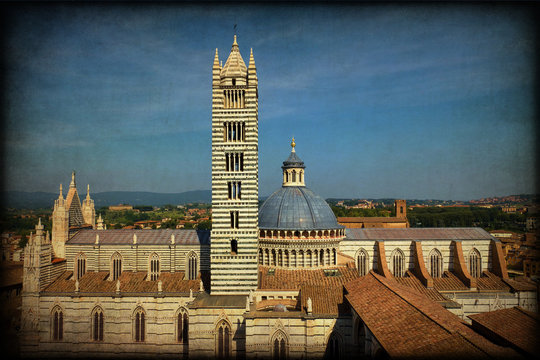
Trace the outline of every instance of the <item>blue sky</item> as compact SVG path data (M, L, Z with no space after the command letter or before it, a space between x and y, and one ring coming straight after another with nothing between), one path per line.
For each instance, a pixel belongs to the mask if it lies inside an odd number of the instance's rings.
M241 52L246 63L252 47L259 78L259 195L269 195L281 185L281 164L290 152L290 138L295 136L298 155L306 162L306 185L324 197L408 198L465 200L483 197L535 192L535 115L536 41L533 13L523 6L481 5L372 5L356 4L344 6L278 5L75 5L50 4L12 8L4 38L4 60L6 64L4 140L4 189L56 192L60 182L68 186L72 169L76 170L79 192L89 183L93 192L116 190L174 192L211 188L211 68L216 47L224 64L230 51L235 25Z

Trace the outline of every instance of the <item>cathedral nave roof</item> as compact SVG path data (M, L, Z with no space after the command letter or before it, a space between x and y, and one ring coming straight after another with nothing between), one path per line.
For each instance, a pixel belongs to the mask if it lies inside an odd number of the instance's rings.
M82 230L75 234L71 239L66 242L67 245L88 245L96 243L96 237L99 236L99 244L104 245L124 245L133 244L134 240L134 234L136 237L136 243L140 245L166 245L171 244L171 239L173 235L175 245L210 245L210 230L180 229L158 229L154 230L128 229L112 229L110 230Z

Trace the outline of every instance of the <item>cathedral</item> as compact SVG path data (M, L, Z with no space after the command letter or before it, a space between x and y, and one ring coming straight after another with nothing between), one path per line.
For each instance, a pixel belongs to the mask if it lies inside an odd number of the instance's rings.
M258 76L252 50L246 67L235 36L229 56L223 66L216 49L212 70L212 230L172 229L143 230L129 229L107 230L96 216L89 188L82 204L77 191L74 172L65 199L61 188L54 205L52 234L45 232L40 220L25 249L21 333L21 356L26 357L129 357L282 359L319 358L437 356L451 352L467 357L516 355L513 349L490 341L470 328L471 315L517 307L525 314L538 310L536 284L509 278L500 242L480 228L346 228L338 222L327 202L305 185L312 180L292 140L289 156L283 161L282 174L275 174L282 185L258 208Z

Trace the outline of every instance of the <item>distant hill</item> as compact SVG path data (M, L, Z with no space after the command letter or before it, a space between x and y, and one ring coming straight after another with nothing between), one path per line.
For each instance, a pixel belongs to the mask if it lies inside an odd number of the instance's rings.
M207 203L211 202L211 190L196 190L179 193L156 193L150 192L120 191L104 192L91 194L92 199L94 200L96 209L105 206L123 204L161 206L167 204L177 205L195 202ZM7 208L16 208L29 209L53 207L54 200L58 198L58 193L32 192L10 191L2 191L2 207ZM79 193L82 201L87 194Z

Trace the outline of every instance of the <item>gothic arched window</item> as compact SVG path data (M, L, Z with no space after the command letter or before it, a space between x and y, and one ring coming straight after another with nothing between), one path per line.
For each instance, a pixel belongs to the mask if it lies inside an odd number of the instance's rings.
M137 342L144 342L145 340L145 329L146 325L145 320L145 313L143 309L139 307L135 310L133 319L134 321L134 340Z
M339 337L334 331L330 336L328 342L326 350L325 358L330 359L341 359L341 355L342 351L341 346L341 342Z
M116 252L112 255L111 260L111 270L112 280L117 280L120 276L122 272L122 256L117 252Z
M436 249L432 249L429 255L430 263L430 275L434 278L438 278L442 276L443 268L443 259L441 253Z
M187 344L188 343L189 327L189 319L188 314L186 309L182 308L178 311L177 318L177 340L178 342Z
M78 281L86 272L86 255L83 253L79 253L76 258L75 265L75 276Z
M52 327L51 332L53 341L59 341L63 340L63 312L61 308L57 306L53 309L53 310L51 314L51 323Z
M216 329L216 348L217 358L222 359L227 359L231 357L231 329L229 324L223 319L218 325Z
M367 274L368 270L368 256L367 252L363 249L360 249L357 254L356 261L357 259L357 268L360 276L364 276Z
M404 264L405 260L403 252L399 249L395 249L392 254L391 256L392 264L392 272L395 277L403 277L405 272L404 268Z
M93 311L92 316L92 340L95 341L103 341L104 335L104 317L103 310L99 307L98 307Z
M149 270L150 268L149 274L150 280L154 281L158 279L160 272L160 261L159 256L155 253L154 253L150 256L149 261Z
M287 358L288 349L288 341L286 335L282 331L278 330L272 337L271 345L272 347L271 351L273 359L278 360L282 360Z
M482 272L481 256L479 252L476 248L474 248L470 251L469 256L469 263L468 261L469 268L469 272L472 277L480 277Z
M194 280L198 278L198 257L196 253L194 252L190 252L187 258L187 276L188 280Z

